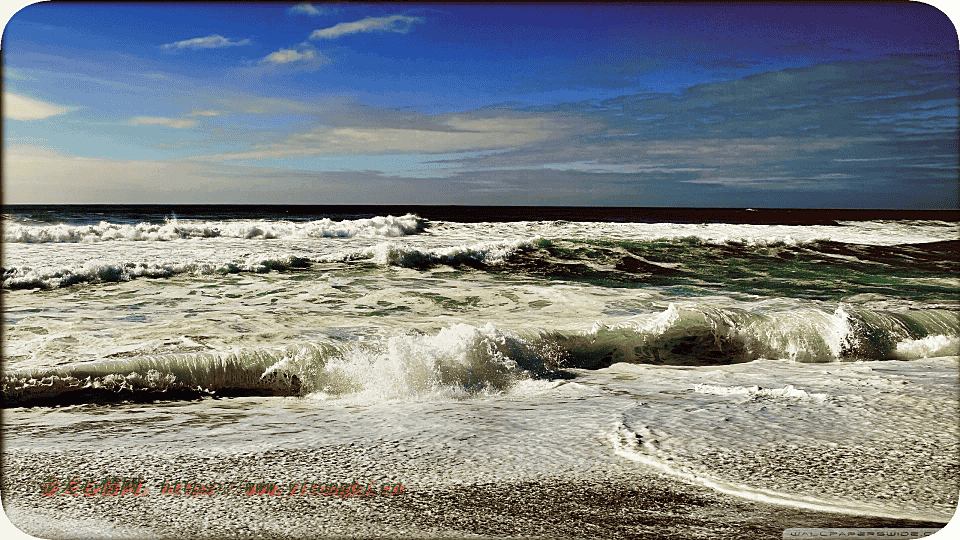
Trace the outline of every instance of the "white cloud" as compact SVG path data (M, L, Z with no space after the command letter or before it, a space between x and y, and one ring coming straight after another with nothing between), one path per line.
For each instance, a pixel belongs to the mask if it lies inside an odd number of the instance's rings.
M367 18L359 21L340 23L332 27L316 30L310 35L310 39L333 39L349 34L367 32L391 32L404 34L410 31L414 23L424 22L423 18L398 15L392 15L387 17Z
M250 43L250 39L246 39L239 41L230 41L229 39L219 35L212 35L204 37L196 38L167 44L160 46L164 49L171 50L169 49L181 50L186 48L193 49L224 48L225 47L246 45Z
M301 52L291 49L282 49L272 53L262 59L264 62L276 64L283 64L292 62L313 60L316 56L315 52L311 49L307 49Z
M288 12L295 14L304 14L314 16L318 16L333 11L329 8L324 7L323 10L318 9L309 3L301 3L289 9Z
M136 126L143 125L160 126L179 129L193 127L197 121L185 119L158 117L137 117L128 121L126 124Z
M15 120L37 120L64 113L73 110L69 107L62 107L7 92L3 92L3 111L4 117Z

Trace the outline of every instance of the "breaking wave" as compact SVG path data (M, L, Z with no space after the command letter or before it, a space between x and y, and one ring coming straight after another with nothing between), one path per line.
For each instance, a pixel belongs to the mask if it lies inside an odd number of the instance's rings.
M4 375L2 388L4 407L127 400L193 399L205 396L256 395L297 396L331 400L348 396L366 403L399 399L453 399L506 391L521 380L570 377L566 369L601 369L618 362L687 365L728 364L765 358L812 362L909 359L933 355L958 355L958 314L949 311L929 310L912 313L886 313L848 310L842 306L832 313L811 309L765 314L716 309L671 306L663 312L610 326L600 323L585 331L506 331L489 324L479 327L456 323L431 336L413 330L375 343L310 342L274 349L248 349L219 353L184 353L99 361L64 367L15 371ZM796 397L790 388L768 392ZM764 392L747 388L743 392Z
M654 364L697 365L731 364L765 358L811 363L844 360L872 360L911 359L928 356L960 354L954 346L960 333L960 314L946 310L915 310L901 313L873 311L840 305L833 313L812 307L765 313L704 306L684 307L672 304L663 312L650 316L637 316L611 326L598 321L590 331L582 333L555 332L543 336L559 345L575 367L600 368L619 362ZM934 344L925 348L917 343Z
M4 375L2 388L4 407L19 406L157 399L193 399L205 396L266 395L330 399L349 395L367 402L378 402L394 399L459 398L507 390L517 381L549 375L552 355L540 344L505 334L491 325L480 328L458 323L431 336L414 332L393 337L380 344L303 343L270 350L244 349L227 353L184 353L91 362L67 367L16 371Z

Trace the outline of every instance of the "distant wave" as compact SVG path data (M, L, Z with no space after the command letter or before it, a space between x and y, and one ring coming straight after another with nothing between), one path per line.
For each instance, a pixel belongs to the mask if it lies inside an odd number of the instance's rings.
M371 247L333 254L322 258L322 262L342 262L354 260L369 260L378 264L415 268L443 265L492 266L504 264L517 253L534 248L539 244L540 238L531 238L506 241L483 242L471 245L463 245L445 248L421 248L393 243L380 243Z
M75 284L125 281L140 277L162 278L179 274L256 273L309 267L313 263L368 261L377 265L422 269L439 266L466 267L494 272L524 273L562 279L596 281L632 286L638 283L666 285L710 281L729 284L737 277L745 291L760 292L791 287L802 294L812 281L832 280L838 286L849 280L853 289L865 286L855 280L887 275L900 280L908 269L910 279L930 281L925 288L954 292L957 284L949 278L960 273L960 241L884 246L873 246L826 241L814 241L790 244L778 239L759 244L739 241L707 242L694 236L650 241L549 239L537 236L445 247L427 247L394 240L318 256L253 254L239 260L216 262L183 260L163 263L135 261L119 263L88 262L82 265L33 267L17 266L3 268L2 288L56 288ZM394 225L354 229L375 237L394 233ZM821 287L818 294L828 294L832 291Z
M587 262L630 270L658 272L682 266L681 261L696 259L714 260L733 256L758 259L768 263L790 261L804 257L840 261L861 261L872 264L928 263L960 263L960 241L952 241L884 246L850 244L826 240L810 240L801 242L788 238L727 238L720 240L710 240L695 236L681 236L642 240L555 239L533 236L528 238L483 242L444 248L424 248L391 242L384 242L372 247L338 253L324 258L326 262L366 259L384 265L411 267L475 262L490 266L507 264L536 265L535 260L545 261ZM641 257L661 255L662 262L651 262Z
M400 217L380 216L366 219L335 221L326 218L307 222L254 220L204 221L169 219L162 224L141 222L134 225L103 221L96 225L69 225L65 224L45 225L17 222L3 223L3 242L15 243L87 243L109 241L168 241L186 239L219 237L249 239L309 238L330 237L396 237L418 233L423 230L425 221L412 213Z
M298 256L267 257L260 255L252 255L243 260L220 263L192 261L158 263L129 262L118 264L108 264L92 261L79 265L38 269L30 267L11 267L3 269L2 287L8 289L43 288L47 289L64 287L80 283L100 283L126 281L141 277L161 278L181 274L207 275L246 272L259 273L309 267L312 262L345 262L365 260L378 264L420 268L445 264L480 267L501 265L516 253L531 248L537 239L522 240L491 242L445 248L420 248L387 242L356 250L339 252L313 260Z
M50 289L65 287L81 283L105 283L127 281L140 277L155 278L165 278L180 274L191 274L198 275L238 273L242 272L263 273L275 270L281 271L310 266L310 261L304 258L292 256L274 258L252 255L244 260L220 264L205 262L173 262L158 264L154 263L132 262L117 264L109 264L93 261L81 265L36 269L29 267L3 268L2 289L29 289L33 288Z
M143 356L48 368L28 369L4 373L2 386L3 406L19 406L159 399L194 399L205 396L264 395L336 399L348 396L363 402L428 399L457 399L485 393L506 391L521 380L569 378L568 369L601 369L618 362L683 365L713 365L743 362L764 358L812 362L847 360L910 360L924 357L958 355L960 316L953 311L929 310L894 313L839 307L833 313L811 308L772 313L756 313L699 306L670 306L662 313L635 317L611 326L600 321L588 330L507 331L488 324L482 328L457 323L433 335L412 331L373 343L311 342L270 349L245 348L231 351Z
M3 269L2 289L53 288L65 287L80 283L102 283L126 281L140 277L161 278L182 274L205 275L247 272L262 273L274 270L281 271L308 267L314 262L328 263L332 262L369 261L375 264L419 268L441 265L484 267L502 265L517 253L533 247L538 239L521 239L505 242L490 242L444 248L420 248L388 242L380 243L370 247L336 253L314 259L298 256L275 256L251 255L242 260L217 263L194 261L147 263L133 261L117 264L109 264L93 261L78 265L37 269L16 266Z

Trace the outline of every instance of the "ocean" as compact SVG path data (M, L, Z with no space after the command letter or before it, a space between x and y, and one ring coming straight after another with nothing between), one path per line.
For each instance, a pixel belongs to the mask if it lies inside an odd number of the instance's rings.
M843 210L262 206L5 206L3 210L3 450L7 466L13 456L87 453L208 455L308 451L335 444L370 450L368 469L349 472L357 478L378 478L378 466L403 455L404 477L386 478L413 491L424 485L470 485L556 477L583 478L587 471L640 469L745 499L849 514L947 522L956 510L960 469L958 354L960 346L960 217L956 211L847 211ZM210 469L209 482L227 481L230 472ZM16 497L7 473L3 504Z

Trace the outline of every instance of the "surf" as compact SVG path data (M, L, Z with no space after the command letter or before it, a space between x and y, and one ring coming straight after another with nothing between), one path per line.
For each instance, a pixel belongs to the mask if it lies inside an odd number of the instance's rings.
M4 373L2 390L4 406L13 406L246 395L291 396L336 399L350 394L374 403L394 399L463 398L506 391L520 380L571 378L569 370L606 368L616 363L692 366L727 365L765 358L807 363L865 360L905 360L954 354L960 342L958 314L944 310L898 313L886 313L840 306L831 312L810 308L768 313L672 303L660 313L633 316L608 325L600 320L587 329L502 329L492 325L451 324L430 335L412 329L371 342L310 341L271 348L239 348L233 351L180 353L94 361L49 368L32 368Z

